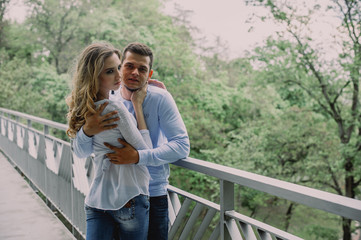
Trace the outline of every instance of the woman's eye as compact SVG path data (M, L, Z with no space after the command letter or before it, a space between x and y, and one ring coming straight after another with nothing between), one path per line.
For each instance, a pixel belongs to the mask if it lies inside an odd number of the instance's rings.
M109 70L105 73L109 74L113 73L113 70Z

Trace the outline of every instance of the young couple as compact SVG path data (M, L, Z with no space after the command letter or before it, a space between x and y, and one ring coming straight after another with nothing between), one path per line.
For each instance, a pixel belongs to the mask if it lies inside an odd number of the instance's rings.
M87 227L86 240L113 239L167 239L168 233L168 210L167 189L169 173L169 163L179 160L188 156L190 148L189 140L186 129L172 96L166 91L161 83L151 79L152 72L153 54L149 47L140 43L132 43L126 46L122 54L109 43L95 43L85 48L78 59L73 79L73 90L67 100L69 111L68 115L69 127L67 134L74 139L73 148L76 155L83 158L94 152L94 177L85 200L85 204ZM119 94L112 95L110 91L116 91L120 88Z

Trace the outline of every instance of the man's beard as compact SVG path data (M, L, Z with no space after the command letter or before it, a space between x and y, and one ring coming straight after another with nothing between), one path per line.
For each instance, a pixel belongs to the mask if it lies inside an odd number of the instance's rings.
M124 86L128 91L133 92L137 91L139 88L133 89L130 88L124 84Z
M132 89L125 85L125 82L123 85L128 91L133 92L134 92L142 88L146 83L146 82L143 84L144 85L138 88Z

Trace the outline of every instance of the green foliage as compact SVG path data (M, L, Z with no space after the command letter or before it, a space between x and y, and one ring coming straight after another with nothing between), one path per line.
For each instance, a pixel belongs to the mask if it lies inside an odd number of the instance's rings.
M70 76L64 73L70 72L74 59L82 48L95 41L108 41L120 49L130 42L136 41L145 43L153 49L155 56L153 77L164 82L177 104L187 128L191 143L191 157L197 158L288 181L338 193L344 195L345 177L351 176L355 178L354 183L359 183L361 172L354 169L361 164L359 101L356 89L360 76L358 71L361 57L353 41L343 41L344 50L337 61L327 62L320 57L321 50L311 48L313 39L305 34L294 40L285 40L282 33L278 39L269 38L264 46L257 47L250 57L227 60L223 58L224 49L221 44L205 49L203 55L196 54L194 50L197 46L186 20L173 19L160 13L161 2L156 0L133 1L129 0L83 1L27 0L33 14L22 24L7 22L1 30L6 34L0 36L0 106L64 123L67 110L64 98L70 93ZM281 227L285 226L284 209L288 203L259 192L243 188L236 195L237 207L245 209L252 215ZM211 177L172 166L171 184L213 201L219 201L218 182ZM291 5L286 3L281 9L278 1L257 1L269 7L274 18L297 36L307 30L308 16L297 16ZM305 239L326 239L338 231L315 223L307 227L303 234ZM351 129L349 138L340 135L342 123L345 129ZM344 166L351 161L354 165L353 171L346 171ZM298 225L291 222L290 230L296 231ZM351 9L353 19L357 18L357 10ZM343 31L347 32L347 22L343 22ZM294 27L298 21L303 28ZM311 12L321 10L316 6ZM355 194L360 194L355 187Z
M323 227L318 225L308 225L310 226L306 226L304 230L309 238L309 239L316 240L338 240L339 238L336 230L327 227Z
M59 122L65 123L66 105L64 101L65 96L69 90L67 82L69 78L65 75L59 76L55 71L54 67L45 62L41 65L32 67L27 64L26 59L21 59L16 57L11 60L6 62L0 66L0 83L2 87L0 89L0 103L1 107L7 108L53 120Z
M246 188L241 188L240 197L241 201L237 201L238 203L241 202L241 207L247 208L247 209L251 211L250 216L250 217L254 217L256 214L257 210L260 210L260 207L265 207L267 206L267 202L270 198L270 196L261 192L252 189Z

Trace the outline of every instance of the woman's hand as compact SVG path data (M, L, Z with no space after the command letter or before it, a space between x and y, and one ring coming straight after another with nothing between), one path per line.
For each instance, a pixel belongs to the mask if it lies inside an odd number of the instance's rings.
M145 84L142 88L137 90L138 91L133 92L131 96L131 100L133 104L134 108L142 107L143 102L147 94L147 89L148 83L145 83Z
M140 130L145 129L147 129L147 127L144 116L143 109L142 105L145 98L147 94L147 90L148 84L147 82L142 88L132 93L131 98L132 103L133 105L136 117L138 129Z

